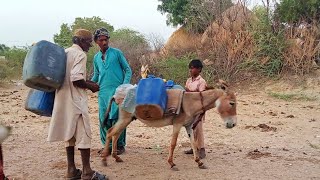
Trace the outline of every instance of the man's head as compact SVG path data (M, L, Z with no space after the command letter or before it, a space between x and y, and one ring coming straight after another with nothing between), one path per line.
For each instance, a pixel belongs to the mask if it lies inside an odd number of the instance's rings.
M203 66L201 61L197 59L193 59L195 60L192 60L189 64L190 75L193 77L195 77L199 75L202 70Z
M102 51L108 50L107 49L109 45L109 40L110 36L108 30L104 28L99 28L101 29L97 29L94 34L94 40L98 45Z
M85 29L79 29L75 30L75 31L72 39L73 43L78 45L84 50L82 51L88 52L90 48L91 46L92 48L92 45L93 37L91 32Z

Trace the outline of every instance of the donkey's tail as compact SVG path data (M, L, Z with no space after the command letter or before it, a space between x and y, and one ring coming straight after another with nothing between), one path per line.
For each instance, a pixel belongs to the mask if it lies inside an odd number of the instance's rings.
M105 127L106 126L109 119L109 114L111 110L112 102L116 101L115 100L115 99L116 98L112 97L109 102L108 105L108 107L105 113L104 120L102 126Z

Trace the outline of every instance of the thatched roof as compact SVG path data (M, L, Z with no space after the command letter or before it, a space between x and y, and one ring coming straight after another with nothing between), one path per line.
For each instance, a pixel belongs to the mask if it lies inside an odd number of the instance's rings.
M226 30L229 31L238 31L244 28L244 26L254 18L255 19L256 19L252 12L244 6L240 4L237 4L229 8L222 13L221 17L216 19L207 29L202 36L201 40L201 44L206 44L208 40L208 38L213 36L219 32Z
M195 48L200 42L201 35L198 35L190 33L183 27L181 27L173 33L168 40L165 45L163 50L161 50L167 54L168 54L176 52L185 52L189 50L195 49Z

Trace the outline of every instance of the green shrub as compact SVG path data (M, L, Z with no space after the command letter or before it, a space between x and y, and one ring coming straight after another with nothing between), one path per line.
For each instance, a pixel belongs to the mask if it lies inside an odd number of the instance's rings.
M252 22L251 30L254 36L255 45L257 49L255 53L255 58L259 60L259 66L264 74L270 77L272 77L280 74L283 65L284 59L284 52L287 45L284 33L282 30L275 32L272 28L272 23L271 19L267 13L266 9L262 7L255 7L254 11L259 20Z
M5 79L9 79L20 78L22 74L22 70L25 57L29 48L28 47L20 48L12 47L14 48L5 49L7 50L1 52L4 57L5 55L5 60L1 61L0 64L0 78L1 80Z
M190 61L197 58L195 54L188 54L180 58L172 57L168 57L152 65L151 66L151 72L157 76L161 76L165 79L168 80L172 80L177 84L184 86L187 79L188 78L190 77L189 70L188 66ZM209 68L204 65L204 67L201 73L201 76L207 81L208 85L212 85L213 81L212 82L213 77L212 73Z

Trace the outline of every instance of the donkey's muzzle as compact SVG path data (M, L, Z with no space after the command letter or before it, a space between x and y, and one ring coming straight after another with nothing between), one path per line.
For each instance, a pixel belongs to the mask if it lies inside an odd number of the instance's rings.
M226 126L228 128L232 128L236 126L236 123L228 123L227 121Z
M228 117L226 121L225 122L226 128L231 128L235 127L237 123L237 119L236 116L231 116L233 117Z

